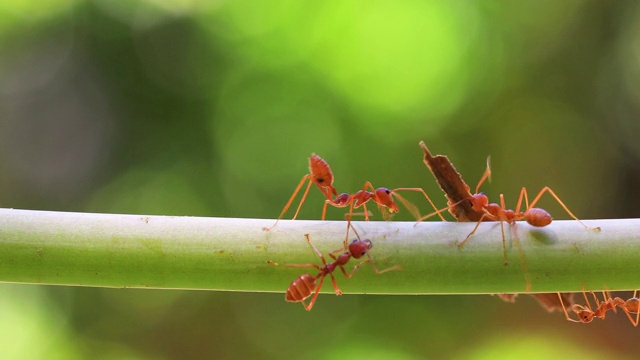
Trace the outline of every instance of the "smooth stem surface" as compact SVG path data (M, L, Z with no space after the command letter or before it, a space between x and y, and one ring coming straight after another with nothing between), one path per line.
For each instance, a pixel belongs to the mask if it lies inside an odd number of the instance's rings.
M280 221L272 231L266 232L262 228L272 226L275 220L70 213L0 209L0 281L9 282L89 286L206 289L236 291L285 291L289 283L307 270L270 266L266 260L282 263L321 263L306 242L303 234L309 233L314 244L324 253L340 248L345 237L346 221ZM361 237L370 239L374 245L371 254L379 270L395 265L401 266L403 270L377 275L366 264L349 280L337 271L338 286L346 293L421 294L453 293L490 293L523 292L526 286L513 230L505 225L509 266L503 266L502 242L499 223L483 223L462 249L455 245L473 229L474 223L424 222L414 227L414 222L353 222ZM588 226L601 226L601 232L586 230L577 221L555 221L546 228L534 228L522 222L515 227L526 261L533 292L580 291L583 283L587 289L640 289L640 277L635 269L640 262L640 219L584 221ZM322 292L334 292L329 284ZM355 263L348 265L348 272Z

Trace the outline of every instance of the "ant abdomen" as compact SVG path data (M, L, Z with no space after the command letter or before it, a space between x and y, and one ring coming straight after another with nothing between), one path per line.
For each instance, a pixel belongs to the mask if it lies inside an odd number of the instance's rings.
M634 297L627 300L626 299L625 305L626 309L630 312L636 313L640 312L640 300Z
M548 225L552 222L552 218L550 214L546 210L539 208L530 208L525 214L525 219L530 225L538 227L543 227Z
M293 281L287 290L285 297L285 300L289 302L300 302L311 296L316 286L315 278L308 274L303 274L298 278Z
M337 196L337 190L332 186L334 181L333 175L329 165L326 161L319 156L314 153L309 157L309 168L310 172L314 177L318 185L322 187L328 188L331 193L335 196Z

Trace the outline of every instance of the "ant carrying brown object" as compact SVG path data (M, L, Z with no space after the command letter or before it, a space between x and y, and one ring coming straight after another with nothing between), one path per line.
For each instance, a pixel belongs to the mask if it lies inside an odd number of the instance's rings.
M531 204L528 203L528 196L525 188L522 188L518 202L517 211L507 210L504 204L504 196L500 195L502 205L494 204L489 204L487 196L479 192L480 187L485 180L491 178L490 159L487 159L487 167L475 190L475 194L471 194L470 188L446 155L433 155L422 140L419 144L424 153L423 162L431 172L448 200L448 207L420 218L418 222L428 218L440 212L447 210L460 222L478 222L473 230L457 246L462 247L471 236L476 232L482 221L500 221L503 245L503 262L507 266L506 242L503 221L514 226L516 220L525 220L533 226L547 226L551 221L551 216L545 210L533 207L545 192L549 192L571 216L586 228L598 231L601 228L590 228L580 221L566 206L550 188L546 187L541 190ZM547 294L530 294L543 303L546 309L557 309L563 306L556 303L547 303L551 297ZM526 291L530 291L530 283L528 279L526 260L517 242L526 284ZM526 210L520 213L523 198L524 198Z
M578 221L586 230L601 231L600 227L593 228L586 225L576 217L560 199L550 187L546 186L537 194L533 201L529 204L527 191L525 187L521 189L515 211L506 208L503 194L500 194L501 204L489 203L487 196L479 190L484 181L491 178L490 157L487 158L487 166L475 189L475 193L471 194L468 186L462 179L460 175L455 169L446 156L432 156L425 144L421 140L420 145L425 154L424 161L433 174L449 200L448 207L418 219L421 221L447 209L455 216L458 221L477 221L476 227L457 245L461 248L471 236L476 232L482 221L501 221L505 266L507 263L503 221L513 226L517 220L524 220L532 226L541 227L549 225L552 221L552 217L546 210L534 207L543 195L548 192L574 220ZM525 210L520 211L524 198Z
M334 255L344 250L340 249L328 254L335 262L327 263L323 255L312 243L310 239L309 234L305 234L306 240L318 257L322 260L323 266L311 263L305 264L279 264L272 261L266 261L270 265L300 268L314 268L319 271L317 275L313 276L307 273L302 275L293 281L288 288L284 299L289 302L301 302L307 311L311 310L316 300L323 285L325 278L328 274L331 278L336 295L342 295L342 292L337 285L333 272L338 268L342 271L346 278L351 278L356 271L365 263L369 263L376 274L381 274L393 270L400 270L400 266L395 266L382 270L378 270L370 256L369 251L373 246L370 240L364 240L356 239L348 245L348 250L337 256ZM360 259L366 255L368 257L359 263L348 273L344 267L351 258ZM304 301L312 295L314 295L307 305Z
M469 200L474 211L485 211L478 221L473 230L457 246L462 247L467 241L477 230L483 220L487 219L491 221L499 221L501 226L503 246L504 264L508 265L506 250L506 243L503 222L513 225L520 220L524 220L531 225L537 227L543 227L549 225L552 221L552 217L546 210L534 207L540 199L542 195L548 192L562 207L571 217L583 226L586 230L600 231L600 227L592 228L585 224L576 217L560 199L550 187L546 186L539 192L531 203L529 203L527 191L525 187L521 189L516 208L516 210L506 209L504 195L500 193L500 206L496 203L489 203L488 198L485 194L478 191L485 180L491 178L490 161L488 156L486 169L477 186L474 193ZM525 210L520 212L523 201L524 198Z
M583 287L583 294L587 305L574 304L570 307L571 311L576 314L579 320L572 319L565 308L565 316L567 320L572 322L589 323L595 318L605 319L607 311L611 310L615 312L617 307L623 310L634 327L637 327L640 319L640 299L637 298L637 289L634 293L632 297L626 300L619 297L612 297L610 291L603 291L603 301L599 301L594 292L590 291L591 294L594 299L596 307L594 311L584 289L584 284ZM635 319L630 313L635 313ZM562 298L560 297L560 301L562 302Z

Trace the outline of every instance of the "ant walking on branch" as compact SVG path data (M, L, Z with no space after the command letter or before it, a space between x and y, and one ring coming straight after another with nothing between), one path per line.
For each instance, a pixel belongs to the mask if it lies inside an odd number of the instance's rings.
M546 186L539 192L531 203L529 203L526 187L521 189L517 204L515 211L506 208L503 194L500 194L500 206L496 203L489 203L486 195L478 190L486 179L491 180L490 157L488 157L486 169L475 190L475 194L469 199L472 205L472 209L476 211L484 210L485 212L479 220L473 230L457 246L462 247L467 241L477 230L483 220L487 219L491 221L500 221L502 235L504 259L504 264L508 265L506 250L506 244L504 232L503 222L507 222L510 225L515 225L517 221L524 220L531 225L537 227L543 227L549 225L552 221L552 217L546 210L534 207L540 199L545 193L549 193L562 207L569 215L587 230L600 231L600 227L592 228L585 224L576 217L560 199L550 187ZM525 211L520 211L524 199Z
M399 211L398 205L394 202L394 197L400 201L416 219L420 219L420 214L416 206L411 203L398 194L399 191L408 191L421 192L433 208L437 210L433 202L422 188L399 188L391 190L387 188L381 187L376 189L368 180L364 185L362 189L354 194L342 193L338 196L337 191L333 185L334 179L333 174L327 162L316 154L312 154L309 160L309 167L310 173L303 176L301 180L281 212L276 222L272 227L263 229L267 231L273 229L288 210L299 192L305 183L308 183L293 218L295 220L307 196L312 184L316 185L326 198L323 208L321 220L325 220L328 204L337 208L350 208L347 218L349 222L354 214L352 210L362 207L365 220L369 221L369 213L365 204L372 200L380 207L385 219L389 218L388 212L395 213ZM441 214L438 214L443 221L445 221Z
M637 327L640 319L640 299L637 298L637 290L634 292L632 297L626 300L619 297L613 298L609 291L603 291L603 301L599 301L594 292L590 291L591 294L594 299L596 307L594 311L584 289L584 284L583 287L583 294L586 302L586 306L578 304L571 305L571 311L576 314L579 320L571 319L565 307L565 316L567 320L572 322L589 323L595 318L605 319L607 311L611 310L615 312L617 307L623 310L634 327ZM630 313L635 313L635 319ZM559 298L562 303L562 297L559 297Z
M601 228L590 228L578 219L549 187L543 188L536 196L533 201L529 204L527 191L525 187L521 188L516 210L507 209L504 200L504 195L500 193L500 205L496 203L489 203L488 198L484 193L480 192L481 185L487 180L491 181L490 158L488 156L486 169L476 186L475 193L471 194L469 186L463 181L461 176L445 155L432 156L425 143L421 141L419 145L423 149L424 155L423 161L433 174L441 188L445 193L448 200L448 207L420 218L419 222L441 212L447 210L455 216L458 221L477 221L475 228L457 245L460 249L478 229L482 221L500 221L503 246L503 265L508 265L506 246L506 238L504 232L504 222L514 226L518 220L524 220L533 226L542 227L550 224L552 220L551 216L546 210L534 207L543 195L547 192L565 209L569 215L587 229L597 231ZM531 288L527 274L526 260L517 242L518 247L525 277L527 291ZM524 200L525 210L520 211Z
M338 207L345 207L349 206L349 212L346 216L348 222L347 227L347 235L344 242L344 248L347 249L348 239L348 231L351 226L351 221L354 214L353 210L363 207L364 211L365 221L369 220L368 211L365 204L371 200L375 202L378 206L385 219L390 219L389 213L393 214L399 211L398 205L394 202L394 197L398 199L405 207L416 219L420 219L421 216L417 207L397 193L400 191L408 191L421 192L433 208L434 210L439 211L434 203L422 188L399 188L391 190L387 188L382 187L375 189L368 180L364 185L363 189L352 195L344 193L337 197L334 201L326 200L323 212L323 218L328 204ZM440 212L436 212L443 221L446 221Z
M311 310L319 294L326 276L330 275L336 295L341 295L342 293L338 286L333 273L338 267L342 271L346 278L351 278L356 271L365 263L369 263L376 274L381 274L393 270L400 270L400 266L395 266L382 270L377 269L368 251L374 246L369 239L364 240L356 239L348 245L347 252L340 248L328 254L335 261L328 264L323 255L313 244L310 239L309 234L304 234L308 243L322 262L323 266L311 263L305 264L279 264L272 261L266 261L270 265L300 268L313 268L318 270L318 274L314 276L307 273L302 275L293 281L288 288L284 299L289 302L301 302L307 311ZM366 255L368 257L359 263L348 273L344 267L351 258L360 259ZM307 305L304 301L312 295L313 296ZM343 251L345 252L337 256L335 255Z

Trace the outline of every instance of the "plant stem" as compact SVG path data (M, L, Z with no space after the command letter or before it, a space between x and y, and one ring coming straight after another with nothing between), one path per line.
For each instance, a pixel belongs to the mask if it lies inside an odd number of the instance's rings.
M280 221L272 231L263 231L275 220L72 213L0 209L0 281L26 283L110 287L130 287L284 292L292 280L307 271L315 275L316 270L278 267L266 264L267 259L283 263L320 263L302 236L307 232L316 246L325 253L342 247L346 232L346 221ZM520 222L515 227L505 226L509 265L504 267L500 224L485 222L461 249L456 246L474 227L475 223L424 222L414 226L414 222L352 222L359 234L374 243L371 254L380 270L398 264L403 270L377 275L366 265L350 280L337 275L339 286L346 293L425 294L515 293L525 291L525 282L517 243L519 238L533 292L580 291L583 283L587 289L626 290L640 288L640 277L635 270L640 262L640 219L586 221L588 226L601 226L601 232L586 230L577 221L556 221L544 228L535 228ZM323 292L334 292L329 284Z

